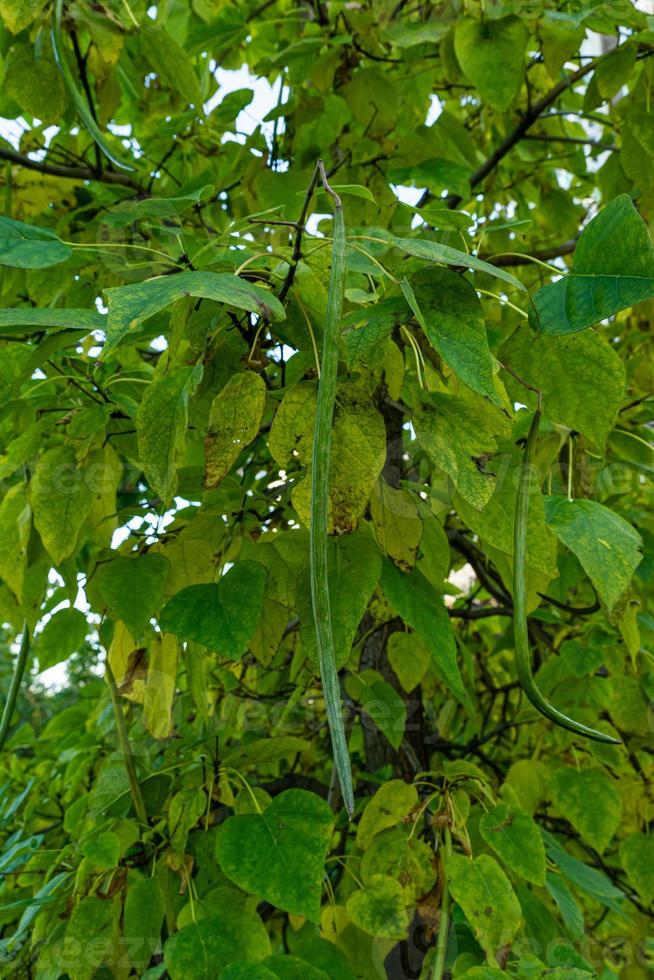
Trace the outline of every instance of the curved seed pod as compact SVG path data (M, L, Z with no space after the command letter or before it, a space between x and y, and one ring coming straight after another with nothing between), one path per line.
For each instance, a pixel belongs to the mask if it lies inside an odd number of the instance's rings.
M320 380L318 389L312 462L312 481L310 547L310 569L312 604L315 625L320 671L334 755L334 761L347 811L350 817L354 810L354 802L350 760L342 714L340 689L336 663L332 628L328 578L328 518L331 433L335 400L338 359L338 334L341 316L345 274L345 234L343 213L340 198L331 192L335 204L332 262L324 327ZM326 191L327 186L321 169Z
M124 171L133 172L134 168L118 159L114 154L93 116L85 99L78 89L77 84L69 65L62 43L62 20L63 0L55 0L55 4L51 34L54 56L70 97L81 120L101 151L111 162Z
M621 744L618 740L609 735L591 728L568 717L546 701L536 683L532 671L527 624L526 574L527 570L527 528L531 474L534 459L541 414L540 405L534 415L524 450L520 474L516 504L514 531L514 568L513 589L514 611L514 637L518 678L523 691L530 702L540 713L561 727L595 741L611 744Z
M0 721L0 750L1 752L6 741L17 698L25 671L30 649L30 635L27 623L24 623L20 647L14 667L9 690Z

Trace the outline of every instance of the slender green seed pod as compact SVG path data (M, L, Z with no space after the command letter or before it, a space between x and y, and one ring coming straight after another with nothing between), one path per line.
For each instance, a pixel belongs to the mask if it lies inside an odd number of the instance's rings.
M17 698L25 671L30 649L30 635L27 623L24 623L19 652L14 667L9 690L0 721L0 752L4 748Z
M312 603L316 634L320 671L336 768L344 801L349 815L353 815L354 805L351 768L341 706L341 698L334 646L331 616L328 577L328 517L331 432L335 401L338 360L338 339L342 308L345 274L345 233L343 213L339 197L332 195L335 202L332 262L324 327L321 369L316 410L312 465L311 524L310 533L310 571Z
M518 678L523 691L530 702L540 713L561 727L595 741L611 744L620 744L618 740L609 735L591 728L568 717L546 701L536 683L532 672L527 623L527 591L526 584L527 562L527 528L532 470L541 414L540 407L535 412L524 449L517 493L514 530L514 569L513 590L514 612L514 637Z
M53 20L51 34L54 56L70 97L81 120L101 151L111 162L124 171L133 172L134 168L118 159L114 154L93 116L85 99L78 88L65 53L62 38L62 22L63 0L55 0Z

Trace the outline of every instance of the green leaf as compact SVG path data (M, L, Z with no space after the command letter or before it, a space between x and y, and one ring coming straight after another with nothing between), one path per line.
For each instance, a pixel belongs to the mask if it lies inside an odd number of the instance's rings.
M493 956L501 949L513 941L521 923L521 911L519 903L508 879L495 860L486 854L473 860L458 854L453 854L447 858L447 872L452 895L463 911L479 944L489 956Z
M372 191L366 186L358 184L331 184L332 189L339 195L349 195L365 199L373 203L377 203Z
M634 573L642 558L643 541L637 531L618 514L596 501L585 499L569 500L565 497L553 495L545 498L546 521L559 539L579 560L609 612L613 610L627 591Z
M348 660L357 629L364 615L381 573L381 557L372 537L364 532L360 531L336 537L330 537L328 541L328 574L332 627L337 666L342 666ZM297 605L300 618L300 635L303 649L316 665L318 660L315 629L311 607L308 568L299 575Z
M159 617L160 628L184 638L192 640L228 658L237 659L243 654L260 617L266 583L266 569L257 562L247 560L239 562L220 578L218 584L194 585L181 590L165 605Z
M37 455L42 445L44 436L51 427L51 422L46 416L27 428L5 446L5 450L0 456L0 480L5 480L33 457Z
M221 390L212 403L209 416L208 430L205 442L205 487L215 488L225 477L240 454L252 441L258 433L265 406L266 390L262 377L250 370L233 376Z
M582 838L600 853L604 851L619 826L622 809L621 797L614 781L601 769L591 769L579 770L566 765L556 770L550 782L551 799L560 812L580 834Z
M47 450L39 458L30 485L30 496L34 517L34 523L41 537L43 544L56 565L74 552L80 530L91 509L93 498L89 485L86 468L78 465L73 447L66 445Z
M221 907L220 914L204 918L179 930L168 939L164 947L164 961L166 970L172 980L215 980L218 971L237 961L257 963L271 953L270 941L265 926L255 911L243 905L230 906L226 904Z
M438 242L424 239L414 239L392 238L390 244L410 255L441 265L446 265L472 269L489 275L500 280L521 291L526 291L526 287L510 273L506 272L503 268L494 266L469 254Z
M230 307L255 313L267 319L284 320L284 309L272 292L230 274L192 271L150 279L139 283L105 289L109 308L107 327L107 337L102 356L103 360L117 348L124 338L135 333L144 321L183 297L188 296L207 299Z
M634 886L645 904L649 906L654 898L654 836L640 832L626 837L620 844L619 852L620 860L629 880Z
M22 223L5 217L0 217L0 265L24 269L39 269L49 267L65 261L73 254L70 247L62 242L54 232Z
M140 875L129 876L124 912L125 934L129 941L127 949L130 962L138 973L145 971L154 953L159 947L161 930L164 917L164 905L157 879Z
M276 980L277 975L262 963L248 965L240 961L232 964L220 973L219 980Z
M142 49L152 68L167 84L172 90L178 92L185 101L200 108L202 100L199 84L191 61L186 51L163 26L150 24L146 21L139 29L139 38Z
M170 568L168 560L161 554L150 553L133 557L118 556L102 567L99 578L99 587L102 597L115 617L122 620L136 639L140 639L146 631L151 619L155 616L161 606L166 582Z
M406 909L402 886L392 878L385 875L375 875L370 879L365 888L352 893L347 900L346 905L347 912L352 922L369 935L399 941L406 937L410 918Z
M73 608L67 608L55 613L48 621L39 635L34 640L34 651L39 663L39 671L44 671L67 659L73 654L79 652L86 638L89 628L86 617L80 610Z
M492 458L498 450L498 438L510 436L510 422L507 416L480 398L463 395L447 395L434 392L423 396L414 416L414 424L418 441L434 464L447 473L464 499L479 511L484 507L492 496L496 486L496 477L492 465Z
M58 308L28 308L0 309L0 335L7 333L14 334L18 332L22 334L38 333L48 328L57 329L86 330L90 333L95 330L104 330L106 326L106 316L90 309Z
M590 331L575 336L555 337L536 335L525 325L517 329L500 349L500 359L511 367L524 381L542 391L544 416L553 422L565 425L585 435L596 448L602 451L623 401L625 385L625 367L618 355L596 332ZM507 377L507 386L513 398L534 409L537 396L513 379Z
M431 654L433 666L441 680L465 708L470 706L469 697L463 685L457 662L457 649L449 618L442 599L432 588L425 577L416 569L406 576L388 560L383 560L381 584L388 601L406 624L415 629Z
M82 847L83 854L95 867L103 870L115 868L120 858L121 847L119 838L112 830L106 830L96 834L83 842Z
M398 750L404 736L407 712L404 700L392 686L375 670L366 669L346 678L346 688L349 695L362 706L365 713L385 736L393 747Z
M511 15L497 20L486 18L479 20L466 19L459 22L454 32L454 44L456 56L464 73L477 89L485 102L498 112L506 112L517 98L523 81L524 73L523 67L529 31L517 16Z
M546 887L556 904L568 932L572 939L578 940L584 936L584 918L582 912L570 891L565 881L561 876L547 873Z
M409 693L420 683L429 667L431 660L430 654L426 646L417 634L395 631L388 637L387 651L389 662L403 689Z
M211 198L214 192L214 187L211 183L185 195L173 197L150 197L137 201L134 206L135 210L139 216L157 218L168 218L180 215L199 204Z
M620 311L654 296L654 248L646 226L627 194L622 194L609 203L584 229L577 244L570 273L556 282L547 285L537 292L534 298L536 324L544 334L557 335L572 333L594 325Z
M115 928L117 924L117 907L114 901L103 900L94 896L89 896L82 899L73 911L66 928L66 944L75 951L75 958L68 963L66 967L71 980L92 980L103 961L111 954L115 940ZM89 942L89 937L93 937L93 942Z
M624 898L624 894L619 888L615 887L606 875L569 854L558 842L553 836L541 828L541 832L545 841L548 856L574 886L592 896L609 908L620 909L615 900Z
M187 425L187 411L188 399L199 382L202 375L202 366L178 368L164 377L153 381L146 389L140 402L136 418L139 452L145 475L153 490L160 495L165 504L170 504L177 488L176 458L184 442Z
M383 784L367 804L360 819L357 831L357 844L360 849L365 851L371 844L375 835L388 828L393 827L405 818L418 804L418 794L415 787L398 779L393 779Z
M429 341L439 355L463 383L502 408L503 402L495 388L493 373L493 364L483 318L483 311L476 292L466 279L448 268L422 269L411 278L410 287L405 281L402 285L405 295Z
M294 937L290 945L293 954L300 957L307 963L312 964L324 972L329 980L355 980L355 975L344 954L335 943L318 936L313 930L305 929Z
M484 813L479 824L481 835L486 843L492 848L510 870L536 885L544 886L546 867L544 846L538 827L530 816L522 810L502 802L491 810Z
M325 859L332 833L333 815L325 802L314 794L301 790L287 790L276 797L262 813L238 815L230 818L219 828L217 840L217 858L224 873L240 887L295 915L302 915L317 924L320 917L321 886Z
M267 958L264 962L266 966L278 980L330 980L329 976L316 966L295 956L284 954L278 954Z

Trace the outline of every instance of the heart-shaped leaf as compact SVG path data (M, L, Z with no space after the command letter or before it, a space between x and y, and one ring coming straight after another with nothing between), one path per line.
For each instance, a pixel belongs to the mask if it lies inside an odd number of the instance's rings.
M263 812L232 816L220 828L217 840L217 858L224 873L240 887L261 897L277 907L293 914L304 916L312 922L319 922L320 914L321 888L325 858L331 837L333 816L327 804L315 794L302 790L287 790L276 797Z
M257 625L261 612L266 582L266 570L260 563L247 560L240 562L227 572L217 584L206 584L189 586L174 595L161 612L159 620L162 629L198 643L224 656L236 659L242 655Z

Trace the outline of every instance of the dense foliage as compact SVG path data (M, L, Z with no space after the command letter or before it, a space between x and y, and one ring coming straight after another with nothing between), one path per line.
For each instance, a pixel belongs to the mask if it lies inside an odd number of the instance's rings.
M1 673L7 728L0 766L0 975L44 980L136 977L235 980L471 977L642 978L653 964L654 758L651 739L654 544L652 439L654 251L646 226L654 220L654 22L627 0L396 0L168 0L148 7L144 0L0 0L0 114L20 143L0 139L3 215L0 219L0 559ZM354 788L354 818L349 821L335 774L312 610L310 564L311 468L317 392L331 370L320 354L324 327L338 336L327 542L331 619ZM516 680L533 664L539 697L618 744L589 740L542 717ZM345 282L339 280L333 214L340 197L345 225ZM271 92L265 120L256 119L262 91ZM54 689L42 671L61 665Z

